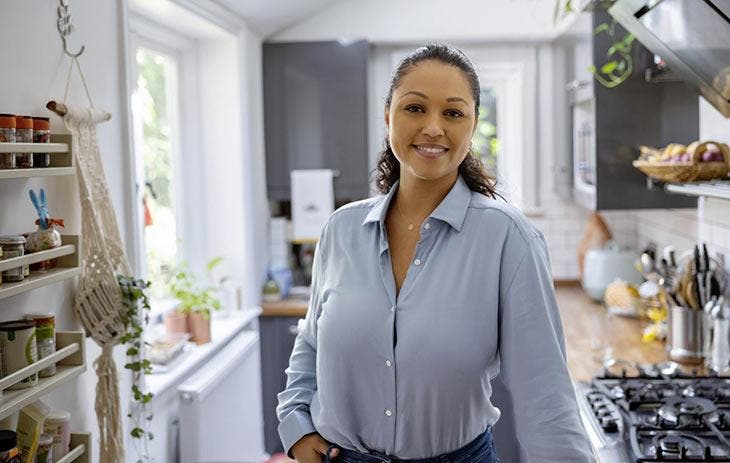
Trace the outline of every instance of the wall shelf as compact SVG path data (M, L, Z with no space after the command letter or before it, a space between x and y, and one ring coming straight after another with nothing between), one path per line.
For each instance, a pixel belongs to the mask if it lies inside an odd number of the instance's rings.
M75 175L74 160L72 150L72 144L71 135L67 134L51 134L51 143L0 143L0 153L51 153L49 167L39 167L23 169L0 169L0 179L17 178L25 178L55 176Z
M677 184L668 183L664 185L664 188L667 192L697 197L701 196L721 199L730 200L730 181L711 181L707 182L701 182Z
M44 395L78 376L86 370L84 347L84 332L66 332L58 331L56 335L57 352L26 367L0 380L0 391L2 391L2 399L0 403L0 420L16 412L22 408L36 401ZM15 390L4 390L8 387L20 381L26 377L54 363L57 365L57 371L55 375L45 378L39 378L37 385L23 389Z
M70 445L71 451L61 459L54 459L54 463L88 463L91 461L89 455L91 447L90 443L91 439L91 433L71 433Z
M62 235L62 246L57 248L24 255L24 256L0 260L0 271L5 270L54 258L58 259L56 268L45 271L31 271L29 276L20 282L3 282L0 286L0 300L9 297L77 276L80 272L79 235Z

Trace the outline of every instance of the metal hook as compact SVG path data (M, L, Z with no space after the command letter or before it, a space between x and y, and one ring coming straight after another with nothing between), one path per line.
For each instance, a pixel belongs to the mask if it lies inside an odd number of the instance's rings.
M57 28L62 40L64 52L72 58L78 58L85 50L84 44L77 53L73 53L68 50L68 46L66 38L74 29L73 25L71 23L71 17L69 11L69 7L68 0L59 0L59 6L57 10L58 17L57 24Z

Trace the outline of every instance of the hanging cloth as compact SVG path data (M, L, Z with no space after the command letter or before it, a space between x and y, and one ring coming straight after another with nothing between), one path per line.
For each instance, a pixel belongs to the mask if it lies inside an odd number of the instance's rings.
M96 125L112 118L108 113L95 109L77 56L72 58L67 78L64 100L66 112L63 118L65 126L72 133L73 155L75 160L81 207L83 244L81 278L75 300L75 311L91 338L102 348L102 352L94 363L97 378L95 406L100 434L100 462L124 462L124 444L117 370L113 357L113 347L118 344L126 329L123 319L126 312L117 280L117 274L130 275L130 269L124 253L116 218L102 164L97 139ZM70 79L74 66L78 71L91 107L79 108L67 104Z

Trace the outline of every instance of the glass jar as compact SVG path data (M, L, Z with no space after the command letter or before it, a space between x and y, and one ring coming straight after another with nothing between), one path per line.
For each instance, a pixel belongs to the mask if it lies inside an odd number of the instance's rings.
M50 143L50 119L47 117L33 117L33 143ZM33 152L33 161L34 167L50 167L50 154L41 152Z
M35 459L35 463L53 463L53 436L44 433L39 436L37 449Z
M25 252L24 245L26 241L24 237L16 235L0 235L0 247L2 247L3 253L2 258L6 259L23 256ZM3 281L14 282L18 282L23 281L24 275L22 264L21 266L3 271L2 276Z
M16 116L16 143L33 143L33 119L29 116ZM33 168L33 156L31 152L15 153L16 168Z
M62 245L61 235L53 223L54 219L48 219L49 223L48 228L44 229L39 228L32 233L28 234L25 246L25 250L30 253L56 248ZM38 270L45 271L56 267L57 259L49 259L31 265L31 270Z
M0 142L11 143L16 142L16 120L14 115L8 114L0 114ZM11 169L16 168L15 153L0 153L0 168L5 169Z
M17 445L17 437L16 432L9 430L0 430L0 463L20 463L20 454Z
M42 359L56 352L55 331L55 318L54 314L46 314L41 313L37 314L27 314L25 318L34 322L36 330L36 341L38 353L38 360ZM56 364L54 363L39 371L39 377L49 377L56 374Z

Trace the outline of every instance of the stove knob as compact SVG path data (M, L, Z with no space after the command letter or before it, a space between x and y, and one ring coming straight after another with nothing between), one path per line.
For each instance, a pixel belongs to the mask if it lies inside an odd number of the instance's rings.
M618 432L618 425L616 421L613 417L609 416L605 416L601 418L601 426L604 431L609 433Z

